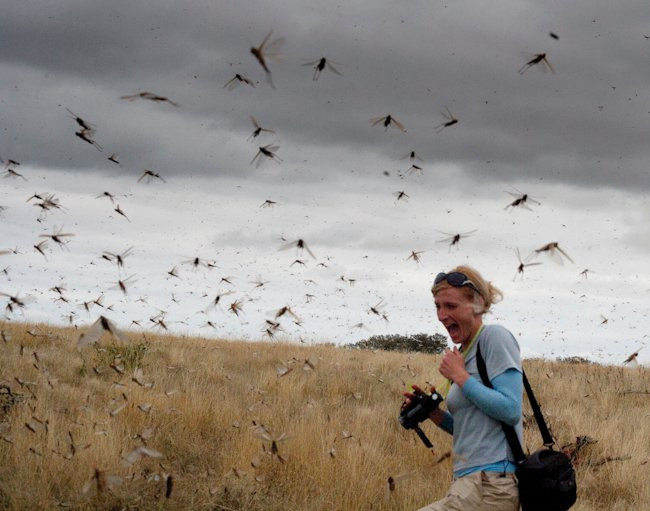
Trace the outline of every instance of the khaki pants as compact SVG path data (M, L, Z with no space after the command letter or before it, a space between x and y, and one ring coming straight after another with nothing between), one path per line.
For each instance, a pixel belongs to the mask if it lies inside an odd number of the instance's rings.
M496 472L485 472L479 471L457 479L453 482L444 498L422 508L418 511L517 511L519 507L519 498L517 480L514 474L510 473L505 474Z

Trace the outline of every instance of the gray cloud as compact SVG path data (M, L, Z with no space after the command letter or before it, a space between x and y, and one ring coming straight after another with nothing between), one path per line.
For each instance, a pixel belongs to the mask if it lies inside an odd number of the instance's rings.
M646 188L648 75L642 63L648 50L639 16L643 3L616 10L604 3L555 8L524 4L504 10L495 5L490 11L467 2L451 6L414 5L399 7L393 16L372 16L359 6L313 8L300 2L283 2L270 11L264 3L195 3L186 7L120 2L99 6L67 1L49 8L34 2L12 7L1 23L0 57L10 73L3 73L2 92L6 108L1 120L15 140L1 151L44 166L116 171L105 158L74 137L75 123L65 117L64 105L98 125L96 137L108 153L118 152L126 167L163 169L180 174L236 174L245 169L254 150L243 143L251 130L249 114L277 131L282 153L292 151L293 161L285 157L285 166L297 163L334 162L340 150L367 151L389 158L415 147L428 162L455 162L471 175L506 181L515 176L591 185L608 185L630 189ZM286 38L283 63L270 63L278 90L272 91L264 81L263 72L247 50L260 42L269 29ZM531 69L521 76L516 72L525 60L521 51L548 51L557 75ZM325 71L316 83L311 80L311 70L299 65L322 54L337 61L344 78ZM145 102L129 103L117 98L149 89L181 103L181 109ZM368 119L392 113L407 126L407 135L369 126ZM259 83L254 90L243 85L231 92L222 87L238 71ZM444 121L439 112L448 107L461 122L437 135L433 127ZM561 34L558 42L547 36L550 29ZM382 12L382 5L373 4L372 13Z

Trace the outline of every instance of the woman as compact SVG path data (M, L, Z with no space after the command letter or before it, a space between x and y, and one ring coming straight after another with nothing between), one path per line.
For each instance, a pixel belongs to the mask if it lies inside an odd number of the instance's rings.
M502 299L502 293L470 266L460 266L447 273L440 273L436 277L432 288L438 319L445 327L453 343L460 346L445 351L438 371L449 380L441 392L446 398L448 411L437 409L428 416L439 427L453 436L453 461L454 481L443 499L424 507L420 511L460 510L467 511L518 511L519 501L514 459L500 422L513 426L522 442L522 403L523 387L519 347L515 338L508 330L498 325L484 325L482 318L492 305ZM479 343L493 390L483 385L476 364L476 348ZM413 394L406 393L407 405ZM416 394L423 391L415 388Z

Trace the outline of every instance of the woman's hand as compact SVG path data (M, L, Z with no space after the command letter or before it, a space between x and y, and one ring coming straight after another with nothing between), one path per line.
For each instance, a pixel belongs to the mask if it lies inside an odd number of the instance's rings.
M409 406L413 398L417 395L421 395L425 393L420 387L414 384L412 386L413 392L405 392L401 393L407 398L402 403L400 411L402 411Z
M401 406L401 412L410 405L412 399L417 395L421 395L425 393L420 387L412 384L413 392L404 392L402 393L406 398ZM435 424L439 425L444 418L444 411L439 408L435 408L429 415L429 419L432 420ZM436 392L435 387L431 385L431 393Z
M441 374L455 383L461 388L470 375L465 368L465 362L462 355L454 345L453 350L445 350L439 367L439 371Z

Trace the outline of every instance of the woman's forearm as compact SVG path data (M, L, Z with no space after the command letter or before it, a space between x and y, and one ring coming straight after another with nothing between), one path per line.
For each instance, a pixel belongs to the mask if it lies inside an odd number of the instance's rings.
M462 391L466 398L486 414L492 418L512 426L516 425L521 418L522 410L523 378L521 373L515 369L510 369L492 379L493 390L487 387L474 377L470 377L462 387Z
M453 435L453 417L448 411L438 408L432 412L429 417L436 425L448 433Z

